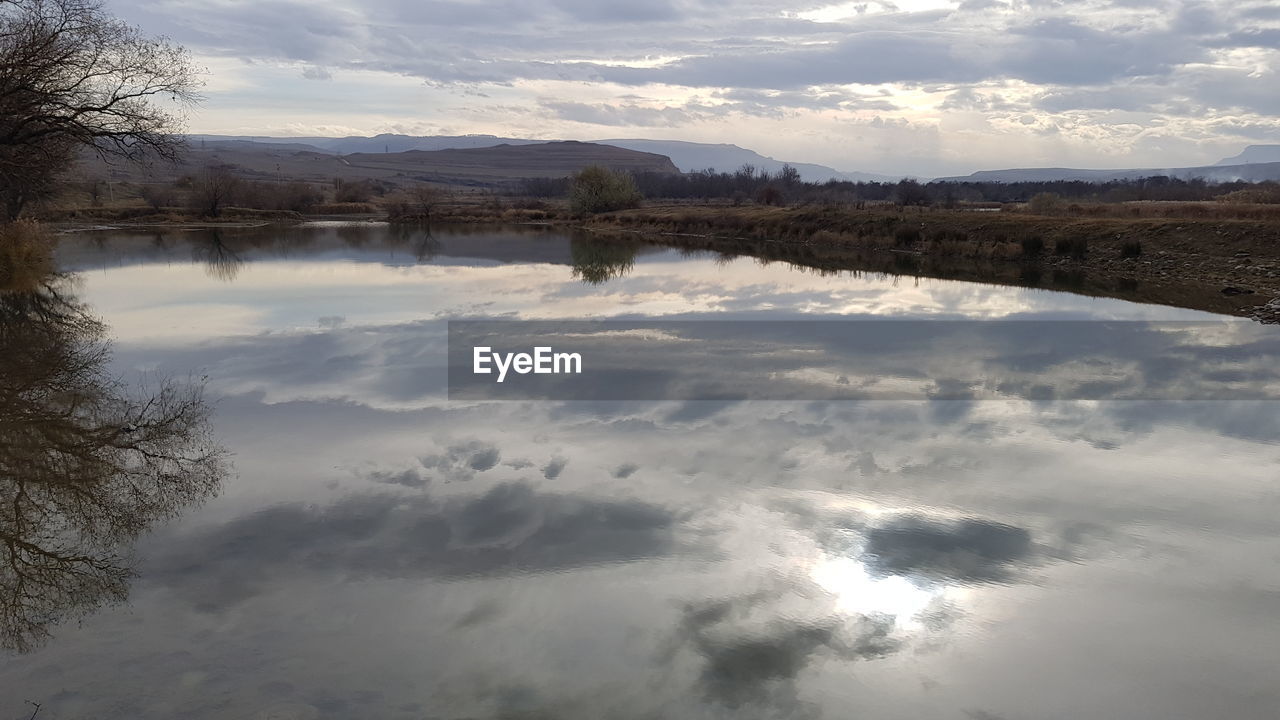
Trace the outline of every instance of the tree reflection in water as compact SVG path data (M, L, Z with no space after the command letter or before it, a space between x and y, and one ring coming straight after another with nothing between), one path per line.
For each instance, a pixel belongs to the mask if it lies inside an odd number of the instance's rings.
M0 546L0 646L23 653L46 641L54 624L87 614L105 603L123 601L134 573L128 552L131 541L157 523L216 493L227 470L225 451L213 442L208 429L209 412L200 386L167 382L145 391L130 388L107 374L110 346L104 338L106 327L72 296L67 279L55 277L31 292L0 291Z
M622 240L593 238L582 236L571 237L570 249L573 267L573 277L591 285L602 284L610 280L623 277L633 269L639 244Z
M223 237L222 233L216 229L192 242L192 250L193 260L206 263L206 272L210 277L227 282L233 281L238 275L244 263L240 255Z

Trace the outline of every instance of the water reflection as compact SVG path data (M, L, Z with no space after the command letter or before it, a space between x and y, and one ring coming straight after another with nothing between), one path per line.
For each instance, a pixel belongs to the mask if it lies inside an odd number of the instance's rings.
M640 243L582 237L571 238L570 247L573 269L573 277L589 284L597 285L626 276L633 268Z
M133 573L126 546L146 529L215 493L225 473L224 454L207 436L208 409L198 387L167 383L138 393L113 379L108 370L109 348L103 337L106 328L75 300L65 279L51 278L33 292L0 292L0 542L0 646L26 652L49 638L52 625L87 613L107 602L124 600Z
M225 241L222 231L215 229L198 237L192 244L192 256L195 261L204 263L207 273L210 277L227 282L235 280L245 260Z
M218 428L242 475L210 503L139 538L129 612L102 611L32 654L0 660L0 689L17 688L57 717L526 718L1061 718L1268 718L1279 700L1271 680L1280 642L1274 616L1279 412L1268 402L977 400L943 386L934 402L449 402L442 393L443 319L461 315L536 318L876 315L1147 317L1172 311L1048 292L826 272L670 250L580 252L566 235L477 229L456 233L407 228L325 226L291 231L271 242L228 232L221 239L244 261L231 284L192 264L188 242L122 235L64 248L64 263L85 270L83 292L118 334L111 372L204 373L218 401ZM810 338L786 329L772 338L821 358L848 355L839 336ZM1206 372L1204 358L1249 355L1249 337L1221 332L1206 354L1173 359ZM1031 375L1047 368L1016 338L991 350ZM908 358L909 368L946 368L959 355L945 347ZM1170 345L1138 332L1162 359ZM977 331L953 334L976 345L986 341Z

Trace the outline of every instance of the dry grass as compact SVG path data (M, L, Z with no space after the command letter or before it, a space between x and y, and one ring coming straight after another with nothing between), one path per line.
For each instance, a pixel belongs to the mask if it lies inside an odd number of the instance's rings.
M1280 215L1267 206L1214 203L1142 203L1130 205L1098 206L1109 214L1097 217L1068 208L1060 215L1050 217L1023 212L979 212L921 208L858 208L812 205L789 208L661 205L595 216L585 224L600 231L620 230L690 238L705 237L747 244L822 246L980 260L1004 260L1094 263L1172 253L1187 258L1206 255L1228 257L1237 251L1254 254L1255 261L1280 256Z

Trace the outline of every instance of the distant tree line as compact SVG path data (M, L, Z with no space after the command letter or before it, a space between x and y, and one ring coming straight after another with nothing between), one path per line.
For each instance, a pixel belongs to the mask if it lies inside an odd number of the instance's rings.
M1240 181L1213 184L1202 179L1186 180L1164 176L1102 182L1072 181L1000 182L956 181L922 183L909 178L896 182L857 182L833 180L821 183L801 181L798 171L788 165L776 174L747 165L732 172L705 170L682 174L640 173L633 175L637 189L647 198L706 200L730 200L736 204L751 202L762 204L823 203L887 203L940 206L979 203L1023 203L1042 195L1052 195L1065 200L1110 203L1134 201L1205 201L1225 197L1242 201L1280 201L1280 184L1272 182L1254 183ZM563 197L570 192L572 178L533 178L524 180L514 192L533 197Z

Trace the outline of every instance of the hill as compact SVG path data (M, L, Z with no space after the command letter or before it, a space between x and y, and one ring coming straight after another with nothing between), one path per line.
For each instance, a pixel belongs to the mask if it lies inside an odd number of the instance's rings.
M1238 165L1258 163L1273 163L1280 162L1280 144L1271 144L1267 145L1249 145L1238 155L1218 161L1215 165Z
M300 146L314 151L335 154L404 152L414 150L438 150L443 149L489 147L499 145L540 144L547 141L512 138L505 138L489 135L427 136L413 136L398 134L380 134L372 137L350 136L337 138L329 137L292 137L189 135L189 139L196 144L228 143L251 144L276 148L291 146Z
M225 166L242 178L262 180L297 180L326 183L336 178L347 180L376 180L393 184L416 181L476 187L498 187L527 177L566 177L590 164L635 172L679 173L676 167L667 157L604 145L568 141L560 142L427 151L415 150L397 153L360 153L338 155L299 143L272 143L235 139L194 141L177 163L154 163L146 167L121 164L109 165L92 153L86 153L79 164L81 175L117 181L169 182L185 175L195 176L209 166Z
M283 150L291 145L310 151L343 155L355 153L371 154L490 147L501 145L525 145L542 144L547 141L482 135L438 136L413 136L393 134L383 134L371 137L352 136L340 138L195 135L189 136L193 144L203 144L207 149L215 146L242 149L249 145L257 145ZM824 182L831 179L855 181L897 181L900 177L860 172L846 172L822 165L778 160L735 145L642 139L611 139L591 142L632 150L668 156L681 172L690 172L709 168L731 172L747 164L776 174L785 164L795 167L805 181Z
M342 161L352 168L389 172L422 181L469 185L486 185L514 179L544 177L565 177L589 165L601 165L612 169L639 172L678 173L679 169L665 156L606 145L573 141L563 141L535 144L514 145L504 144L490 147L426 151L416 150L399 153L359 153L343 156Z
M691 172L711 168L723 172L731 172L750 164L757 169L776 173L787 164L798 170L802 179L809 182L825 182L829 180L871 181L897 181L900 177L858 172L844 172L822 165L781 161L732 144L715 144L678 141L638 139L605 139L594 142L635 150L667 155L682 172Z

